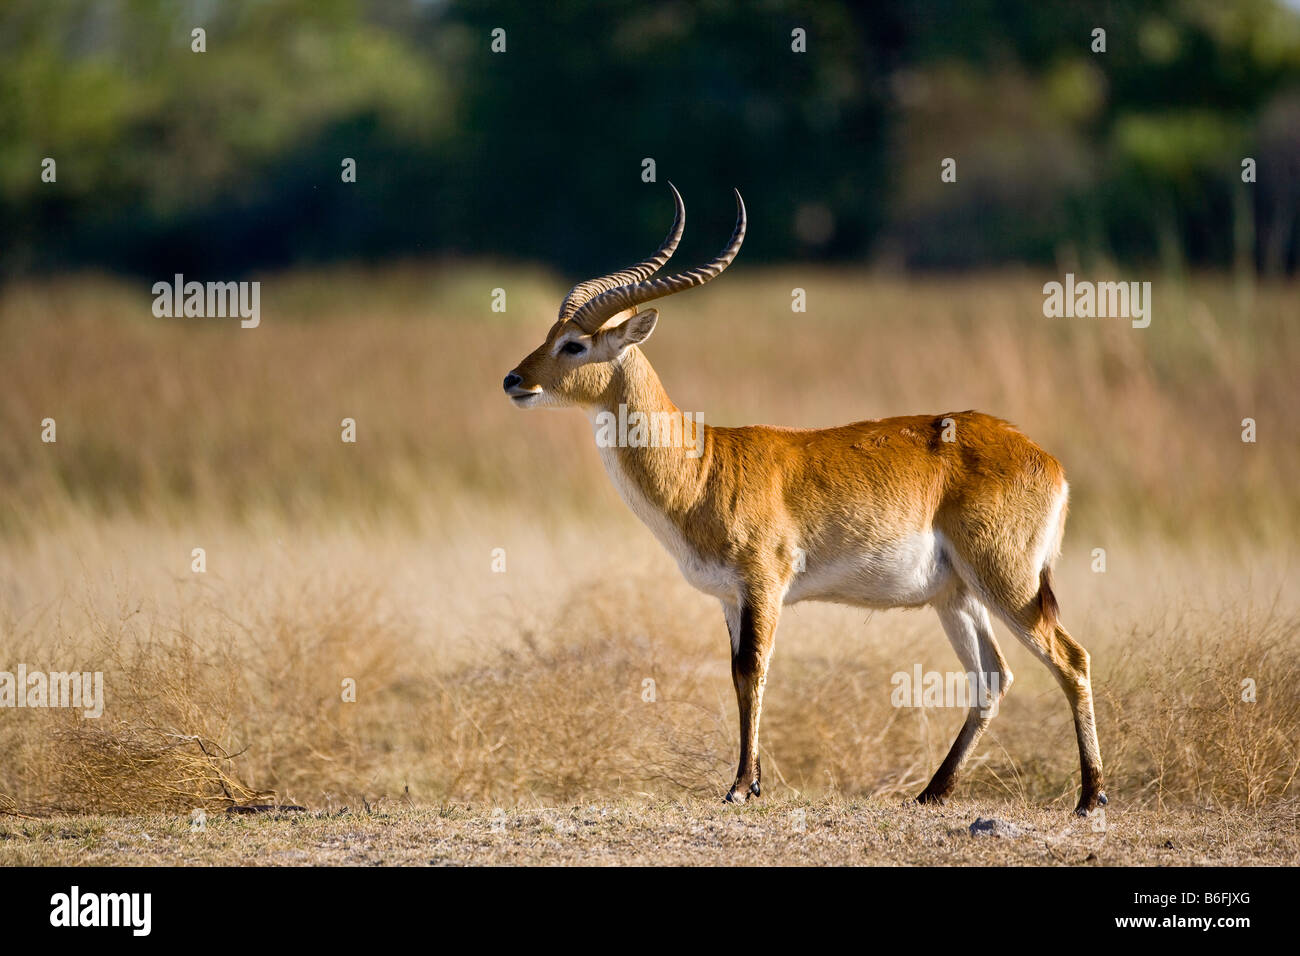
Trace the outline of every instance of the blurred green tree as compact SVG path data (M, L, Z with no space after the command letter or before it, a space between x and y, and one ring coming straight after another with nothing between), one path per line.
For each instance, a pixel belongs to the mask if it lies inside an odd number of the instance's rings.
M922 0L862 4L841 0L666 0L654 4L563 0L531 5L507 0L192 0L11 0L0 8L0 273L93 265L153 275L175 271L235 273L305 261L449 253L539 258L578 274L638 256L665 225L667 178L684 190L693 217L682 258L708 256L727 234L733 184L743 189L753 223L746 259L876 259L916 266L963 267L1002 261L1050 262L1065 250L1112 259L1222 265L1246 259L1272 271L1295 270L1299 248L1291 145L1299 139L1300 14L1275 0L1114 0L1094 9L1066 2ZM1257 190L1242 192L1239 161L1255 149L1263 160ZM940 161L957 159L957 183L940 182ZM356 183L340 180L343 158L357 160ZM40 180L45 157L57 160L57 183ZM206 30L206 53L190 50L195 27ZM1107 30L1106 53L1090 49L1097 27ZM656 184L641 181L645 158L655 160ZM490 48L495 29L505 30L506 52Z

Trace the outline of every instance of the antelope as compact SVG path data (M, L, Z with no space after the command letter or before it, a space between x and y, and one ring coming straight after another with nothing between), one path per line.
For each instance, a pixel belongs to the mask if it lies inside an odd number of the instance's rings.
M1091 691L1089 653L1061 626L1051 570L1060 552L1069 488L1060 463L1007 422L975 411L878 419L818 430L768 426L714 427L679 413L641 349L657 325L658 311L643 304L711 282L736 258L746 234L747 214L738 190L735 228L722 253L703 266L653 279L677 248L685 227L684 200L670 183L676 212L669 234L651 258L618 272L581 282L568 292L544 341L504 378L504 391L518 408L577 406L596 424L620 410L682 415L681 447L597 441L602 462L622 498L668 550L691 586L721 601L730 639L732 674L739 711L739 765L726 801L741 803L761 793L758 737L761 709L778 620L784 605L812 599L872 609L933 606L961 663L993 697L993 707L974 702L947 756L916 800L942 804L1014 679L991 628L990 610L1043 662L1063 689L1072 711L1081 761L1080 816L1106 803Z

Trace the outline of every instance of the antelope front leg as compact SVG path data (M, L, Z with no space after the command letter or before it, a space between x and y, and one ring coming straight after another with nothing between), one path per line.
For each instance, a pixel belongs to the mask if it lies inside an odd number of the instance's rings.
M740 735L740 756L736 780L725 799L729 802L743 803L751 794L756 797L761 794L760 779L761 771L758 753L758 736L762 701L781 603L763 598L745 597L738 606L726 608L732 648L732 673L738 702Z

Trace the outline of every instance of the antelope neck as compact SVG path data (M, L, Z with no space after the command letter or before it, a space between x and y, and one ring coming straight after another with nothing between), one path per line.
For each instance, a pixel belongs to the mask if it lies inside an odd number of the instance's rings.
M697 500L712 457L711 429L696 417L680 411L668 395L656 373L642 352L634 345L614 365L610 382L598 402L589 411L597 439L601 437L601 421L635 421L635 413L644 413L647 419L667 415L681 425L681 441L673 444L646 445L620 441L612 446L602 442L599 450L611 477L623 492L623 483L629 483L651 504L663 512L680 511Z

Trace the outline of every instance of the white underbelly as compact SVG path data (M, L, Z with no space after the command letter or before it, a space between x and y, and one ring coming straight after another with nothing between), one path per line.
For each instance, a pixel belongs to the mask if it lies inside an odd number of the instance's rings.
M795 574L785 596L786 604L806 600L820 600L876 608L921 606L929 603L952 583L953 569L945 551L946 543L940 532L926 531L910 535L877 550L861 552L824 560L808 554L806 570Z

